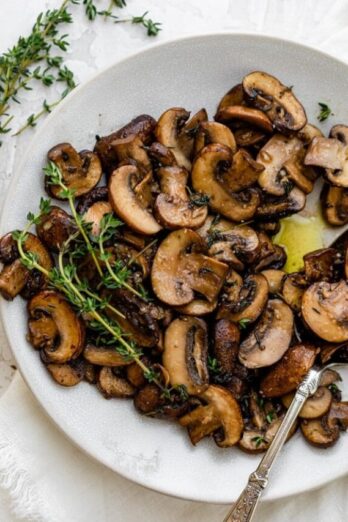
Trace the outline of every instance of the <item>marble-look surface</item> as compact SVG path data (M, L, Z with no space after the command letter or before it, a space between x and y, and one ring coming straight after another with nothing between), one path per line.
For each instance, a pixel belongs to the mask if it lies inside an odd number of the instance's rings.
M142 28L128 25L116 25L108 21L101 20L91 23L84 16L82 7L72 6L75 23L68 27L71 37L71 46L68 53L67 65L74 70L79 83L86 81L97 71L127 56L156 42L165 41L189 35L227 31L264 33L298 41L321 49L343 60L348 60L348 2L343 0L129 0L127 8L120 11L120 16L125 17L129 14L142 14L145 10L149 10L154 20L163 22L163 30L156 39L147 38ZM28 33L38 13L44 9L56 7L60 4L59 0L0 0L0 54L15 43L19 35ZM29 130L17 138L8 134L2 137L3 143L0 149L0 206L2 206L12 174L17 168L24 151L29 145L35 130ZM57 95L38 84L34 89L21 96L22 104L14 106L15 122L13 126L14 130L24 122L27 116L40 107L45 98L53 100ZM1 326L0 327L0 396L10 382L14 371L15 363ZM107 6L109 0L94 0L103 8Z

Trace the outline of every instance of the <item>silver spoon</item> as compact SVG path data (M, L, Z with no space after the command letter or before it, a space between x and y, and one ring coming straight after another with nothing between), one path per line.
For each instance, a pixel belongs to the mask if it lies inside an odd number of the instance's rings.
M251 521L263 491L267 487L269 473L284 444L291 429L296 419L306 400L315 393L319 385L321 376L324 371L331 368L339 366L343 366L347 367L348 363L331 363L322 368L312 368L307 374L299 386L292 402L270 446L255 471L250 474L248 482L246 486L228 514L225 518L223 522L247 522Z

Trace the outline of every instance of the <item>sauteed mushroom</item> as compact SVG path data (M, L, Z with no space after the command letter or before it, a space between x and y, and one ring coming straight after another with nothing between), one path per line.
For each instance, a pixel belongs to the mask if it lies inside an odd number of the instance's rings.
M74 191L75 198L87 193L97 185L101 178L102 174L102 167L99 159L97 155L90 151L82 151L78 153L72 145L68 143L62 143L53 147L48 153L48 160L54 162L60 170L65 184L68 188ZM49 194L57 199L66 199L61 195L62 189L59 185L53 185L46 181L46 189Z
M323 339L330 342L343 342L348 340L348 285L346 281L342 280L336 283L318 282L313 284L305 291L302 301L302 314L305 321L309 328L317 335Z
M285 86L276 78L264 72L256 71L245 76L243 80L243 89L248 100L257 108L263 111L273 123L274 127L281 132L286 133L298 131L304 127L307 122L306 114L303 107L297 99L290 88Z
M110 145L115 153L118 160L118 164L124 165L129 164L137 166L142 175L143 176L152 171L152 165L149 157L142 140L138 135L130 135L130 136L112 141Z
M177 386L184 385L189 394L199 394L208 387L209 379L207 364L207 327L203 320L192 317L182 317L174 320L168 327L165 332L164 343L164 350L162 359L164 367L168 370L171 386Z
M135 388L125 379L114 374L112 368L104 367L100 370L97 382L97 386L100 391L106 399L113 398L129 398L135 395Z
M83 323L77 316L63 296L54 291L46 290L38 293L28 302L29 324L29 340L37 348L42 348L42 352L45 362L62 363L75 359L79 356L84 346L85 330ZM35 322L39 320L42 332L42 317L50 317L56 326L55 338L50 341L42 336L43 341L41 346L38 345L38 340L33 334L35 327ZM52 324L46 323L48 327L47 333L52 333Z
M224 300L224 308L229 311L229 317L232 321L237 322L243 320L249 323L256 321L263 311L268 299L268 284L266 278L260 274L247 276L237 294L231 299Z
M256 208L256 217L262 220L267 220L267 221L281 218L299 212L304 208L306 201L306 196L301 190L294 186L287 195L280 197L271 197L265 198L261 205Z
M348 189L342 187L332 186L328 184L324 184L321 196L322 204L322 208L324 216L330 225L337 226L342 226L348 223Z
M208 121L200 123L196 136L195 141L195 145L194 150L196 155L207 145L213 143L218 143L226 146L230 148L233 153L235 153L237 149L236 141L232 132L228 127L217 122Z
M37 234L39 238L51 251L56 252L61 248L63 244L76 229L76 226L74 226L72 218L62 208L53 205L47 214L43 214L40 218L40 220L36 227Z
M182 229L170 233L160 245L157 251L153 262L151 276L153 290L160 300L172 306L178 306L187 304L194 300L195 292L200 292L210 303L215 300L223 284L228 269L227 265L211 258L201 253L204 249L204 243L198 234L189 229Z
M330 447L338 440L340 427L341 425L345 430L348 425L348 402L333 402L328 414L319 419L309 420L303 420L301 424L301 430L307 441L312 445L324 448Z
M290 308L282 301L278 299L271 299L268 303L259 321L254 329L240 345L239 358L240 362L249 368L258 368L272 365L278 361L284 354L289 347L292 335L293 325L293 315Z
M332 401L332 395L330 391L327 387L321 386L317 389L314 395L307 399L304 405L299 413L299 417L306 419L312 419L316 418L321 417L327 413L330 408ZM282 397L282 401L283 405L287 408L290 406L295 394L293 392Z
M234 121L242 121L252 125L258 127L267 132L270 133L273 131L273 126L270 120L265 113L260 110L244 106L245 105L234 105L230 106L227 106L219 110L215 117L218 122L225 123L231 123Z
M60 385L65 387L69 387L74 386L81 382L84 377L85 373L85 368L83 360L78 360L67 363L58 364L50 363L45 366L54 380Z
M104 347L96 346L89 344L83 349L83 356L85 360L92 364L99 366L116 367L123 366L131 364L131 361L127 360L116 351L115 347Z

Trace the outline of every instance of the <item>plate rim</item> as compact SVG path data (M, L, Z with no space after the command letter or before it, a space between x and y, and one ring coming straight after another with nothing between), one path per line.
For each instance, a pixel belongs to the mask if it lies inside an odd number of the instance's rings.
M271 35L246 31L222 31L220 32L206 32L188 36L183 36L176 38L171 38L162 42L155 42L140 50L133 52L126 57L109 64L92 74L90 78L80 84L70 93L61 102L35 131L28 141L22 157L12 176L5 196L0 215L0 235L4 228L7 209L10 204L18 180L25 164L28 160L33 142L49 125L59 111L63 110L73 97L79 95L80 91L115 67L128 61L141 56L161 47L170 47L182 42L188 42L196 40L214 39L226 37L239 39L248 36L256 42L267 40L305 50L322 56L348 69L348 63L327 52L307 44ZM146 483L146 479L136 476L126 470L116 470L101 456L86 448L58 423L51 412L45 406L45 400L32 388L28 379L27 379L10 341L10 326L5 323L4 312L7 301L0 299L0 319L6 339L13 355L22 378L35 398L41 409L65 437L85 454L96 462L105 466L113 472L146 489L178 499L206 503L213 503L223 505L228 505L232 503L233 499L223 502L218 502L209 497L203 498L191 495L177 495L167 488L159 486L155 488ZM323 478L304 491L299 488L294 488L288 493L279 493L260 500L265 503L288 498L295 495L316 490L331 482L348 474L348 469L327 479ZM255 467L259 461L255 458Z

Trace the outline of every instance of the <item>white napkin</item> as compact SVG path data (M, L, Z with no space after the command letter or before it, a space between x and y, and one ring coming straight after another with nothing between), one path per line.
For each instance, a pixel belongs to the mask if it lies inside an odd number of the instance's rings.
M53 522L164 522L221 522L227 510L227 506L218 506L181 501L149 491L126 480L87 457L64 437L44 414L18 373L12 384L0 401L0 522ZM153 18L164 22L165 28L158 39L163 40L186 35L224 30L235 31L255 31L300 41L325 50L348 62L348 2L344 0L198 0L132 0L130 8L134 14L149 9ZM317 491L274 503L263 504L257 512L256 522L328 522L346 522L348 518L348 478L334 482ZM84 32L86 38L78 48L78 57L68 63L76 72L80 81L88 78L92 72L149 44L145 37L141 42L140 29L137 35L120 26L116 45L113 24L96 25L88 29L82 15L72 28L74 41L79 41ZM58 0L12 0L2 4L0 43L7 47L19 32L27 33L33 13L47 7L56 7ZM0 173L0 198L2 199L10 174L25 145L19 139L16 156L13 138L4 142L2 149L3 158ZM37 89L30 95L41 99L45 95ZM318 464L325 465L325 454Z
M179 500L152 492L130 482L90 459L64 437L43 412L18 373L0 403L0 522L26 521L30 522L135 522L140 520L144 522L222 522L227 510L227 506L216 506ZM285 500L261 505L255 519L259 522L307 522L312 519L318 522L346 522L348 510L348 478L331 483L320 490ZM325 455L322 460L318 465L325 465Z

